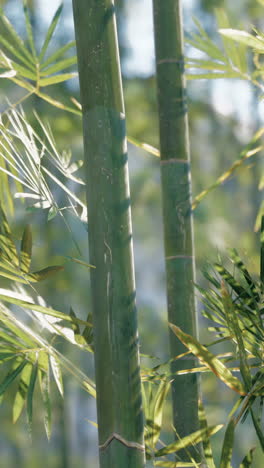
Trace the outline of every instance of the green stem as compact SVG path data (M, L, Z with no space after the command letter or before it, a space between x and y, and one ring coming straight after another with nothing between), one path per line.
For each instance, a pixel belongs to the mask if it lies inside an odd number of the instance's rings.
M132 236L125 119L115 19L115 9L112 0L73 0L73 4L82 108L83 113L84 155L86 170L87 197L89 205L89 239L90 261L96 268L91 270L91 278L95 348L95 361L100 458L100 468L139 468L144 467L143 425L139 363L137 321L135 298L135 287L133 263Z
M194 265L193 232L191 209L191 184L186 85L185 86L181 5L180 0L153 0L157 79L160 135L161 171L162 182L164 234L167 286L168 320L179 327L185 332L193 336L197 336L196 316L194 294ZM199 429L198 408L198 379L196 374L176 376L172 385L173 407L173 419L178 436L183 437ZM196 360L189 354L184 361L176 360L172 363L172 372L196 366ZM170 331L170 348L171 358L186 351L184 346ZM190 452L197 462L201 461L202 450L201 446ZM180 454L182 460L190 461L189 456L182 450Z

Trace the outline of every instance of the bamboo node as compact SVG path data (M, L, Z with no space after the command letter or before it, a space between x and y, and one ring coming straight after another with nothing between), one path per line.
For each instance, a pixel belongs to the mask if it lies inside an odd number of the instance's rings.
M142 445L136 442L131 441L127 441L127 440L117 433L115 433L115 432L111 434L104 443L104 444L99 445L99 450L105 450L110 444L113 440L117 440L123 444L124 445L130 448L134 448L141 451L145 451L145 449L144 445Z

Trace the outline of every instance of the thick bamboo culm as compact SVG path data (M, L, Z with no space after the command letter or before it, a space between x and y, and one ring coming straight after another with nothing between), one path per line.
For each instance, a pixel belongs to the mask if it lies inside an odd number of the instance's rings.
M159 111L161 166L163 209L164 237L166 265L168 320L193 336L197 335L196 317L194 293L194 264L193 233L191 209L191 186L190 163L186 87L184 73L183 38L181 10L181 2L177 0L153 0L157 82ZM198 408L199 385L196 374L176 376L172 386L173 412L173 420L178 436L183 437L199 429ZM183 360L175 360L172 365L172 372L195 367L197 362L189 355ZM171 358L183 353L187 350L170 331L170 348ZM201 458L202 452L201 446L195 450L190 450L191 454L198 462ZM183 450L180 454L181 460L190 461L189 455Z
M74 17L80 84L81 101L83 112L84 155L86 170L87 194L89 219L88 224L90 261L96 268L91 270L91 280L95 345L95 362L100 463L100 468L141 468L145 466L138 341L132 242L132 235L127 157L126 130L114 7L112 0L73 0Z

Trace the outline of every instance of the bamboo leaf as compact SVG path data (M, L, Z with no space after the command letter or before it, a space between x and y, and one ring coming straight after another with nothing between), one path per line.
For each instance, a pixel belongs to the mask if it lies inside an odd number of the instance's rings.
M220 468L232 468L231 462L233 450L234 438L235 424L233 419L232 418L228 424L225 434L222 450L220 461Z
M27 361L25 360L22 362L19 361L19 364L13 368L12 369L10 372L9 371L2 382L1 381L0 388L0 396L3 395L8 387L15 379L21 372L26 365L27 365Z
M264 53L264 41L259 38L254 36L250 34L245 31L233 29L219 29L220 34L228 38L246 45L247 46L252 48L258 52L259 53Z
M128 139L129 143L138 147L157 157L160 157L160 151L152 146L148 144L141 142L140 142L134 138L130 137L126 138Z
M27 301L22 300L15 297L12 297L8 295L0 294L0 300L17 305L24 308L37 311L42 313L48 315L70 322L75 322L79 324L87 326L88 325L89 325L87 322L77 318L73 318L63 313L53 309L36 304L31 303Z
M178 327L172 324L169 324L170 328L175 334L182 342L194 355L198 357L201 362L205 365L221 380L229 387L233 390L241 395L246 395L246 391L241 381L232 375L228 368L218 359L204 346L199 343L196 339L189 335L185 333Z
M40 52L39 59L40 63L42 61L44 57L55 29L59 20L62 11L63 5L64 4L61 4L56 11L54 15L50 25L47 32L45 39Z
M28 273L29 271L31 261L32 249L32 235L31 226L27 225L24 230L22 239L21 243L20 258L20 267L23 272Z
M15 245L12 239L11 232L7 219L3 210L0 201L0 247L10 262L18 266L19 262ZM1 251L0 249L0 253L1 255Z
M222 429L223 425L217 425L207 428L201 429L195 432L190 435L185 437L162 448L155 452L155 457L159 457L173 453L175 453L180 450L184 449L191 445L195 445L202 441L204 437L210 437L216 433L221 429Z
M46 373L41 371L39 375L40 377L40 381L41 391L44 408L45 413L44 418L44 425L48 440L50 439L51 434L52 414L51 410L50 389L50 385L49 368Z
M70 79L78 76L78 73L76 72L72 72L74 73L65 73L52 76L48 78L41 78L39 81L39 85L42 87L48 86L66 81Z
M47 76L58 72L64 70L77 63L77 58L78 57L74 56L67 59L62 60L46 68L45 71L41 71L40 77L41 76Z
M239 466L239 468L250 468L252 467L254 451L255 451L255 448L251 448L249 452L244 458L242 462Z
M81 114L81 112L77 109L69 107L58 101L54 99L50 96L42 92L38 91L36 91L37 96L38 96L52 105L58 108L72 113L80 116Z
M75 41L72 41L55 51L50 57L48 57L46 61L41 64L40 69L42 70L46 69L46 67L52 63L57 61L58 59L59 58L63 56L67 51L73 47L75 47Z
M25 18L26 28L28 40L34 59L36 59L36 50L34 42L32 26L31 24L29 11L27 3L27 0L23 0L23 6Z
M62 397L64 393L63 386L62 372L61 371L60 365L55 355L51 354L50 353L49 360L50 358L50 363L54 378L59 391L61 395Z
M25 63L28 63L28 61L34 64L35 63L34 59L26 47L24 43L16 31L7 18L4 14L2 9L1 7L0 12L1 20L3 23L11 38L13 42L14 49L18 49L23 54ZM1 38L2 40L2 35Z
M32 434L32 427L33 407L33 398L35 386L38 370L38 363L36 362L33 367L32 370L28 388L27 397L27 411L28 427L30 438Z
M32 273L28 276L31 278L31 277L38 282L43 280L51 276L52 276L58 272L64 270L64 268L65 267L61 266L53 265L55 266L50 266L38 271Z
M210 441L210 438L205 435L202 440L203 444L204 454L207 465L207 468L215 468L215 466L212 449ZM207 429L208 431L208 426L203 404L201 400L199 402L199 417L200 425L201 429Z
M252 381L250 371L248 364L248 358L247 353L245 349L241 330L240 329L239 324L232 300L228 291L223 282L221 294L222 294L224 308L229 324L229 328L235 335L238 347L240 360L240 366L241 374L243 378L247 391L250 391Z
M161 380L156 392L152 396L148 404L149 406L148 415L146 418L146 423L147 427L145 439L150 447L153 452L160 435L162 423L163 411L164 405L168 392L170 388L170 383L166 380Z
M27 363L23 370L22 370L18 389L15 398L13 406L13 423L15 423L19 418L22 412L23 408L24 407L27 394L32 371L32 365L31 363Z

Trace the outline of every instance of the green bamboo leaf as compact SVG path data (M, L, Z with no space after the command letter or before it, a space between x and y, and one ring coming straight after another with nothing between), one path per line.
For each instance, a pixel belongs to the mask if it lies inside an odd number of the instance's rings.
M32 235L31 226L27 225L24 230L21 243L20 258L20 267L23 272L28 273L29 271L31 261L32 251Z
M56 384L61 395L63 396L64 392L63 387L63 383L62 374L59 362L55 356L56 355L50 354L49 358L50 360L50 364L53 374Z
M215 73L200 73L192 74L187 72L186 74L186 78L189 80L206 79L227 79L225 78L232 79L239 78L241 77L240 73L239 73L235 71L231 71L229 72L225 72L219 73L221 72Z
M55 266L50 266L38 271L34 272L29 275L29 277L34 279L35 281L39 282L51 276L60 271L64 270L64 268L63 266L53 265Z
M24 55L20 53L19 49L17 48L4 37L1 34L0 36L0 44L2 44L6 50L7 51L11 52L11 56L15 58L25 65L25 67L31 69L34 73L35 69L35 66L31 63L29 61ZM3 58L3 51L1 51L1 55ZM5 58L9 60L10 62L10 59L5 56Z
M0 10L0 15L1 19L13 42L12 44L14 47L14 49L18 49L23 55L24 56L24 60L27 59L26 63L29 61L34 64L35 63L34 59L26 47L23 41L17 33L16 31L8 19L4 14L2 8Z
M260 38L254 36L250 34L245 31L232 29L219 29L219 33L228 38L252 48L258 52L259 53L264 53L264 41Z
M232 299L229 293L224 284L223 283L221 292L223 300L223 304L227 319L229 324L229 328L232 333L234 333L238 347L240 362L240 369L244 382L244 383L248 393L251 387L252 381L250 371L248 364L248 356L244 346L243 338L236 313L233 303Z
M19 364L13 368L12 369L12 370L8 372L3 381L1 382L0 387L0 396L3 395L8 387L15 379L21 372L26 365L27 365L27 361L25 360L22 362L19 361Z
M207 428L201 429L171 444L162 448L155 452L155 457L159 457L173 453L175 453L180 450L184 449L191 445L195 445L202 441L204 437L210 437L216 433L221 429L222 429L223 425L217 425Z
M18 257L15 245L12 239L11 231L6 217L2 207L1 202L0 203L0 252L1 254L1 249L10 262L14 264L14 265L18 265L19 263Z
M227 181L242 164L248 159L259 153L263 148L262 146L258 146L258 147L249 149L248 147L242 151L238 159L232 164L230 168L226 171L211 185L194 198L192 205L192 209L194 210L206 195ZM259 131L253 138L251 143L256 141L256 136L260 137L259 136ZM263 134L263 128L262 131Z
M42 371L39 373L41 390L42 397L44 408L45 413L44 416L44 425L48 440L49 440L51 435L52 415L51 409L50 388L50 383L49 370L46 372L42 372Z
M250 468L252 467L254 451L255 451L255 448L251 448L253 449L250 449L249 453L245 456L243 460L239 466L239 468Z
M66 69L77 63L77 57L75 56L59 61L45 69L45 71L41 71L40 75L41 77L50 75Z
M31 363L27 363L27 364L22 370L18 389L15 398L13 406L13 423L15 423L19 418L22 412L23 408L24 407L27 394L32 371L32 365Z
M217 272L221 275L222 279L226 282L239 297L242 298L247 299L245 298L251 299L251 295L248 292L235 278L223 265L216 263L215 262L214 266Z
M160 157L160 151L154 147L146 143L140 142L134 138L130 137L127 138L127 139L129 143L138 147L157 157Z
M18 63L12 60L12 62L10 59L10 65L12 68L16 73L17 78L22 78L20 77L31 79L29 80L36 81L37 77L36 71L31 71L29 68L25 67L24 67Z
M38 96L52 105L60 109L70 112L79 116L81 115L81 111L77 109L69 107L58 101L54 99L48 95L42 92L40 92L36 90L34 90L37 96Z
M241 395L246 395L246 391L243 384L240 380L233 376L229 369L218 359L204 346L199 343L196 339L189 335L185 333L178 327L172 324L169 324L170 328L185 346L205 365L221 380L229 387L233 390Z
M77 318L73 318L68 315L65 314L54 309L53 309L36 304L13 297L6 295L0 294L0 300L17 305L21 307L43 313L44 314L59 318L66 321L74 323L75 322L81 325L86 325L84 326L90 325L85 321Z
M56 11L51 22L49 27L43 44L40 52L39 59L40 63L42 61L44 57L55 29L59 20L63 8L63 4L61 4Z
M149 403L150 408L149 409L148 416L146 419L147 429L145 439L148 443L153 451L159 438L161 430L163 413L164 406L167 394L170 388L170 383L166 380L162 380L160 383L156 392Z
M215 464L214 462L212 449L210 441L210 438L205 435L205 436L202 440L203 444L204 454L207 465L207 468L215 468ZM203 429L207 429L208 431L208 426L205 412L203 404L201 400L199 402L199 414L200 428Z
M222 40L223 42L226 55L235 67L242 73L247 73L247 64L246 49L243 43L236 44L229 38L222 36ZM218 26L221 30L230 28L230 23L227 14L226 10L223 8L218 8L215 10Z
M88 382L87 381L83 381L82 384L84 388L89 394L95 398L96 398L96 391L95 387Z
M31 93L36 93L36 87L31 84L23 79L22 78L18 78L12 77L9 79L14 83L21 87L22 88L26 89Z
M27 411L28 429L30 437L31 437L32 433L32 427L33 407L33 399L35 386L38 370L38 362L36 362L33 367L32 370L29 383L27 394Z
M235 424L233 419L232 418L228 424L225 434L222 450L220 461L220 468L232 468L231 462L233 450L234 438Z
M42 87L49 86L55 84L56 84L67 81L68 80L77 76L78 76L78 73L76 72L72 72L74 73L65 73L52 76L48 78L41 78L39 81L39 85Z
M40 69L43 70L47 68L51 63L55 62L61 57L69 50L73 47L75 47L75 41L72 41L60 48L49 57L48 58L46 61L41 64Z
M26 28L29 45L31 49L34 59L36 59L37 54L34 42L32 26L31 24L29 11L27 3L27 0L23 0L23 7L25 18Z

